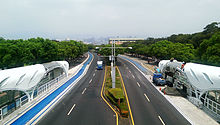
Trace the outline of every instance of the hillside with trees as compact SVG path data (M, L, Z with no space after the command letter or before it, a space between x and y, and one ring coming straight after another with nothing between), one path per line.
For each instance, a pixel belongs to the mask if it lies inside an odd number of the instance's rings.
M160 60L165 59L169 59L173 57L179 61L192 62L217 66L220 66L220 30L219 23L215 22L212 23L207 25L202 32L200 32L192 34L184 34L172 35L166 38L149 38L143 41L139 41L135 43L125 43L121 46L130 46L134 48L131 50L127 50L126 52L134 55L135 56L139 56L154 57Z
M70 61L77 57L78 57L88 50L88 46L82 43L83 42L78 42L73 40L67 41L61 41L61 42L49 40L50 39L37 38L33 38L26 40L21 39L15 40L8 40L1 38L0 39L0 69L10 68L23 66L28 65L43 63L49 62L52 61L56 61L63 60Z

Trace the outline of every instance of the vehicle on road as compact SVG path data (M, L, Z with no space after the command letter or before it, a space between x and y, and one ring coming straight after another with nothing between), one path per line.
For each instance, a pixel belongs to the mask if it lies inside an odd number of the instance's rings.
M156 85L165 85L166 83L166 82L161 73L154 73L153 76L153 83Z
M97 61L97 68L98 70L102 70L103 68L103 61Z

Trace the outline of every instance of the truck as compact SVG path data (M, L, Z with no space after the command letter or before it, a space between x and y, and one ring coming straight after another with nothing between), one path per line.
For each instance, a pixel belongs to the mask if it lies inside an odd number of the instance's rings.
M103 68L103 61L97 61L97 70L102 70Z

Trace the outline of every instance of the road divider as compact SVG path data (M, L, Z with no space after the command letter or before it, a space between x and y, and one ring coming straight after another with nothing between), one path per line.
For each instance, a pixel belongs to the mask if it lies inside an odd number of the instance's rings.
M104 97L103 95L104 89L106 78L106 65L105 67L105 73L103 82L101 90L101 96L104 101L111 109L115 114L116 118L116 125L118 125L118 115L116 111L114 109L108 102Z

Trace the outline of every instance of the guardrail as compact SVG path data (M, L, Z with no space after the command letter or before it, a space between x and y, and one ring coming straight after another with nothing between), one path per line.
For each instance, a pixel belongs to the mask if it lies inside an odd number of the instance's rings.
M16 101L10 104L6 105L4 105L4 106L0 108L0 121L4 119L7 116L13 112L17 109L19 108L28 102L28 98L27 95L25 95L21 97L15 100ZM39 95L44 94L42 93L46 92L59 82L61 80L65 77L65 74L63 74L46 83L38 87L36 92L35 93L37 94L34 94L34 98L38 96Z

